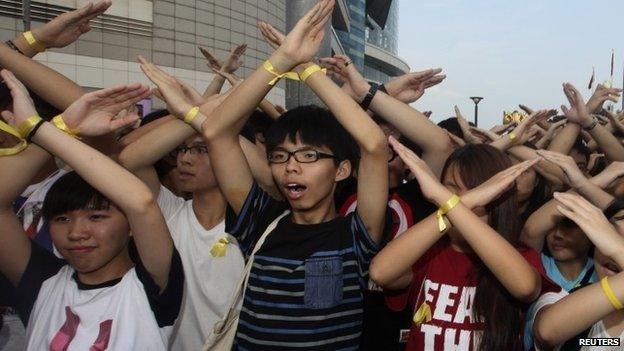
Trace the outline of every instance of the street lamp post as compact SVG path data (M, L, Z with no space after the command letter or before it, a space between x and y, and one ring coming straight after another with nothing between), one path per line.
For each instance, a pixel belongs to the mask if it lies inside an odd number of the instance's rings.
M484 98L482 97L478 97L474 96L469 98L474 102L475 106L474 115L474 122L475 126L478 126L478 106L479 102Z

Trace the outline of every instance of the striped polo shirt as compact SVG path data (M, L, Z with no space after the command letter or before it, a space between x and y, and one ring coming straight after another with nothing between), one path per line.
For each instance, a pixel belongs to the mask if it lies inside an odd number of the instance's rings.
M244 350L358 350L362 326L362 291L366 286L369 262L379 248L371 239L358 215L354 213L327 222L311 225L294 224L290 215L282 218L255 257L244 299L234 349ZM248 256L267 226L288 208L288 204L274 200L255 183L238 217L229 209L226 219L226 231L237 238L244 253Z

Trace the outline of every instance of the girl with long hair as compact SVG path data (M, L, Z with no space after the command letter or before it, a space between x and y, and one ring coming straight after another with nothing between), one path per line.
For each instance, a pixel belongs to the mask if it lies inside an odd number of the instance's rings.
M538 159L523 162L514 166L506 155L493 147L481 144L464 146L450 155L442 171L442 183L437 179L422 160L391 137L390 143L416 176L425 196L440 207L439 211L413 226L401 236L388 244L373 260L370 269L371 278L382 286L389 288L411 287L415 313L406 350L445 350L451 347L480 351L517 350L521 348L521 329L523 313L544 288L559 290L550 283L543 284L543 272L537 252L520 245L515 179L536 163Z

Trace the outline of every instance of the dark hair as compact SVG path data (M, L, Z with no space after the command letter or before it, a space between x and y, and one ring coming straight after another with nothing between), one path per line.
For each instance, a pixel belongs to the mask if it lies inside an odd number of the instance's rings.
M111 201L94 188L84 180L76 173L72 171L62 176L52 185L43 202L42 211L43 216L46 220L50 220L55 216L72 211L83 209L100 210L107 209L114 205Z
M484 263L479 260L476 264L478 285L473 303L473 313L476 321L483 321L484 328L478 351L494 351L510 349L509 345L519 346L522 321L522 312L520 303L505 289ZM442 172L443 177L453 166L457 169L465 186L469 189L476 187L496 174L512 165L511 161L505 153L489 145L482 144L464 146L454 151L447 160ZM486 207L489 215L489 225L514 247L518 246L520 225L517 214L518 207L516 187L513 187Z
M256 142L256 134L260 133L264 136L266 132L271 126L274 122L269 115L262 111L254 110L250 116L248 120L244 126L240 134L247 139L252 142Z
M299 139L303 143L319 147L325 146L330 149L332 153L335 157L334 161L336 165L345 160L351 161L353 169L357 169L357 161L359 157L359 150L354 140L351 136L337 121L329 110L319 107L310 105L295 108L286 112L270 127L266 133L266 145L267 153L271 152L280 144L288 140L294 143Z
M140 122L140 126L143 126L159 119L165 117L171 113L167 110L165 109L158 109L160 110L155 110L146 115L142 118Z
M463 132L460 127L456 117L450 117L438 123L437 125L442 128L448 131L452 134L458 137L463 139L464 137ZM475 126L473 122L468 122L471 126Z
M577 137L577 138L574 143L571 150L575 150L580 153L585 157L587 163L589 160L591 152L587 146L586 145L584 141L581 137Z

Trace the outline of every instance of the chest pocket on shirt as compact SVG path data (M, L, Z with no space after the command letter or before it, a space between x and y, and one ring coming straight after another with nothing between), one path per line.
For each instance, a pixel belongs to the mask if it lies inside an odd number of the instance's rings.
M306 308L318 309L325 308L330 308L340 303L343 295L343 263L341 257L323 257L321 258L313 258L305 260L305 292L304 301Z

